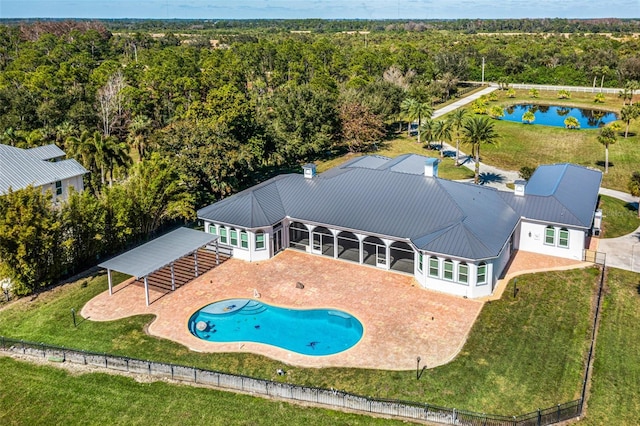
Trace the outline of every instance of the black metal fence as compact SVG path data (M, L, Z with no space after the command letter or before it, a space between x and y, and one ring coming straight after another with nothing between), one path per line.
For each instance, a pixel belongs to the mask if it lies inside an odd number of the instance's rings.
M417 402L379 399L328 389L309 387L231 374L185 366L137 359L127 357L70 349L62 347L8 338L0 336L0 349L6 352L45 358L53 362L68 362L110 369L125 372L196 383L224 389L233 390L288 400L313 403L340 409L344 409L395 417L454 425L483 426L536 426L553 424L579 416L582 408L582 400L577 400L518 416L506 416L483 414Z

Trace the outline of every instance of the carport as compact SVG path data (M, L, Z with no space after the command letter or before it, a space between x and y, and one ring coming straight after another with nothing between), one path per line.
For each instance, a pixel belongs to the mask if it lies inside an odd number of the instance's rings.
M171 265L171 278L172 290L175 290L174 262L186 256L194 254L195 276L198 277L198 263L197 250L215 242L216 254L216 264L219 264L218 236L187 228L180 228L155 239L98 265L99 267L107 269L109 294L113 294L111 270L133 276L137 279L144 278L145 295L146 305L149 306L149 291L148 276L168 265Z

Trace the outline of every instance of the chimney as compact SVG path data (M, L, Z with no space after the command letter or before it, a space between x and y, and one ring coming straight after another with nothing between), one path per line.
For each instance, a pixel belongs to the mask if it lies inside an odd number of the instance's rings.
M524 180L517 180L515 181L514 182L514 194L517 196L525 196L525 191L526 183L528 183Z
M436 158L427 158L425 162L424 171L424 175L428 177L438 177L438 168L439 160Z
M314 164L309 163L304 165L303 168L304 177L308 179L312 179L316 174L316 165Z

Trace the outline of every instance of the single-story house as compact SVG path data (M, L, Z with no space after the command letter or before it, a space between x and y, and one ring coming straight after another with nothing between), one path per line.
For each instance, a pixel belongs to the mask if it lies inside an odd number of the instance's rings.
M27 149L18 148L7 145L0 144L0 195L8 193L9 189L16 190L23 189L30 185L41 188L43 192L50 190L55 200L66 200L71 186L78 192L83 192L83 175L89 172L74 159L64 159L66 153L53 144Z
M305 165L303 174L286 174L278 176L199 210L198 217L205 223L205 231L218 235L220 245L228 247L236 258L251 261L266 260L287 248L413 275L419 284L426 288L472 298L490 295L516 249L581 260L592 227L602 175L600 171L570 164L558 164L539 167L528 182L518 181L514 192L438 178L438 159L408 153L392 159L374 155L359 157L318 175L313 164Z

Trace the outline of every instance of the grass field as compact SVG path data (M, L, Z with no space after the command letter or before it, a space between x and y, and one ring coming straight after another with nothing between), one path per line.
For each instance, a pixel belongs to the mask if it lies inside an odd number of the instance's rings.
M483 145L481 149L482 161L501 169L517 171L523 166L536 167L542 164L550 164L568 162L604 170L605 148L597 140L599 130L570 130L562 128L494 120L495 128L499 136L496 145ZM629 137L625 139L622 133L618 135L617 142L609 147L609 172L603 176L603 186L627 192L627 183L633 171L640 171L640 120L634 120L630 128ZM541 91L538 99L532 99L526 91L517 90L515 99L507 98L505 91L496 91L499 99L493 104L507 105L526 102L572 106L617 111L621 108L623 102L615 95L606 95L604 104L595 104L591 93L572 93L572 99L558 100L556 92ZM392 157L407 153L416 153L428 156L438 156L438 152L426 149L413 138L408 138L405 132L384 143L379 150L368 154L377 154ZM440 176L447 179L466 179L474 176L472 172L462 167L454 167L452 159L445 159L440 168ZM358 154L348 154L318 162L318 172L338 165ZM470 146L460 145L463 152L469 152Z
M158 382L142 383L126 377L101 373L73 374L55 367L35 365L0 356L0 412L0 425L15 425L63 424L72 425L293 425L401 425L405 422L370 417L317 408L305 407L243 395L196 387Z
M517 299L507 296L484 307L460 355L450 364L426 371L419 382L415 379L415 371L384 371L340 368L310 369L288 366L285 378L276 375L276 369L284 366L281 362L250 354L206 354L191 352L181 345L147 335L143 328L153 318L140 316L112 322L82 321L77 328L73 327L70 309L80 310L84 303L107 287L104 275L70 284L42 294L33 300L22 300L0 310L0 335L88 350L105 352L223 371L274 380L286 380L293 383L338 389L362 395L418 401L495 414L518 414L576 399L579 393L589 325L591 299L598 272L594 268L519 277Z
M634 426L640 424L640 274L609 268L606 292L603 302L601 321L597 342L592 380L591 393L588 403L585 425L623 425Z
M607 196L601 195L599 207L603 212L602 238L614 238L628 234L636 230L640 225L640 219L638 216L637 209L624 201Z

